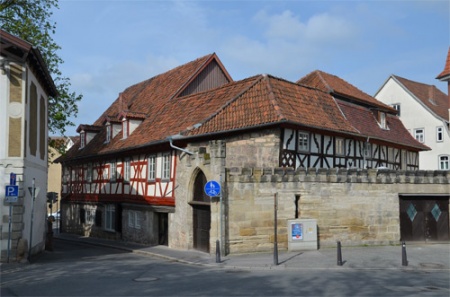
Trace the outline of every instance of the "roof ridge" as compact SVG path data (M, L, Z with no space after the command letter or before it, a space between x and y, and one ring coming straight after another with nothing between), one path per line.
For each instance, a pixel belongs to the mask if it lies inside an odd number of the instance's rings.
M274 77L267 74L263 74L262 77L267 83L268 92L269 92L268 96L271 103L274 107L274 110L278 116L279 120L285 119L286 118L283 114L281 110L281 108L276 99L273 91L273 87L270 81L269 77L271 77L274 79L278 79Z

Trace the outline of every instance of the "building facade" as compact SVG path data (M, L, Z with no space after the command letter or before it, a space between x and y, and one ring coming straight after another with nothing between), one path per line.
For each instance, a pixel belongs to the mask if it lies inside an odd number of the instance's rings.
M391 201L400 209L399 185L371 187L379 170L400 171L415 174L419 166L418 159L419 152L430 149L411 137L396 115L396 110L366 94L336 76L317 70L295 83L269 75L258 75L234 82L216 55L211 54L125 89L93 125L79 125L80 140L59 160L63 167L62 196L62 230L85 235L140 242L146 244L164 244L174 248L193 249L211 252L217 239L225 252L268 250L273 244L272 196L276 194L286 200L280 219L280 242L286 243L286 221L292 217L316 216L321 230L330 230L342 221L348 207L355 210L364 203L379 210L376 217L368 213L374 222L384 216L389 216L376 226L356 223L344 231L350 244L394 242L400 239L400 211L383 213L384 195L391 192ZM448 239L448 175L440 173L430 182L444 185L437 187L426 187L430 195L443 195L443 204L438 205L445 230L438 236ZM216 180L222 187L221 195L212 198L205 193L205 183ZM362 202L357 204L352 195L353 180L358 180L370 187L360 193ZM336 243L331 231L319 234L319 241L324 245ZM311 207L339 209L343 212L310 212ZM405 190L406 195L423 192L418 185ZM342 205L326 204L326 196L341 201ZM376 228L368 238L363 234L367 228ZM339 216L329 221L327 215ZM301 178L303 172L308 172L308 177ZM324 196L318 199L317 189ZM359 212L358 217L364 216L365 212ZM425 234L410 235L420 237Z
M23 248L20 255L16 252L20 241L22 245L31 248L31 254L44 250L45 239L46 201L45 194L47 190L47 140L48 130L47 125L48 97L57 95L56 88L39 51L30 44L0 29L1 52L0 57L0 126L4 127L0 131L0 195L2 199L1 216L1 257L2 261L21 259L24 255ZM5 194L5 187L10 184L10 173L16 174L16 182L19 188L18 198L16 202L8 203L4 200ZM30 190L34 187L35 198L33 202ZM9 213L11 209L11 224L9 224ZM7 259L8 249L10 257Z
M416 139L428 146L431 150L419 153L419 168L425 170L450 170L450 94L445 94L433 85L424 84L394 75L391 75L375 95L377 99L396 108L399 112L399 117L405 126ZM447 61L443 72L437 78L450 84L450 49L449 51Z

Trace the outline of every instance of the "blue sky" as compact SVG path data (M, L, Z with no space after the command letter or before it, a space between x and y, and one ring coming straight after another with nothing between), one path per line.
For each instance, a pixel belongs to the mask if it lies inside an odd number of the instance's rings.
M57 30L54 39L62 48L59 54L65 62L60 68L64 76L71 78L72 90L84 96L79 105L79 115L74 121L77 126L68 128L67 135L74 135L78 124L92 124L125 88L197 58L215 52L235 81L258 74L266 73L289 80L294 81L317 69L339 76L372 96L392 73L412 80L435 85L446 93L446 84L434 79L444 68L450 41L450 2L446 0L400 1L319 1L244 0L238 1L215 0L203 1L148 1L144 0L98 1L60 0L59 9L54 11L53 20L57 22Z

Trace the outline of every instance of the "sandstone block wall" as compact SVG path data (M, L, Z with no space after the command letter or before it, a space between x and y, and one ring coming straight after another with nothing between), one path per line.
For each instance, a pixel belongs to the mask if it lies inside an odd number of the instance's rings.
M228 241L230 253L265 251L273 250L274 218L274 195L277 194L278 206L277 214L278 220L278 245L280 249L287 249L287 220L295 218L296 214L295 197L299 197L297 218L317 218L319 247L335 245L338 240L347 245L380 244L389 244L398 243L400 239L399 194L450 194L450 171L398 171L373 169L369 170L305 169L294 170L287 168L229 168L226 175L229 234Z

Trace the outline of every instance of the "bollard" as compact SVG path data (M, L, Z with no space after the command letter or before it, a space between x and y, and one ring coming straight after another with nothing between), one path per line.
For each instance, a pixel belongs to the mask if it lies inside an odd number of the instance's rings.
M406 245L404 241L402 243L402 266L408 266L407 256L406 251Z
M341 247L341 243L339 240L337 243L337 264L338 266L342 266L343 264L342 258Z
M216 263L220 263L221 262L220 253L220 244L219 240L216 240Z

